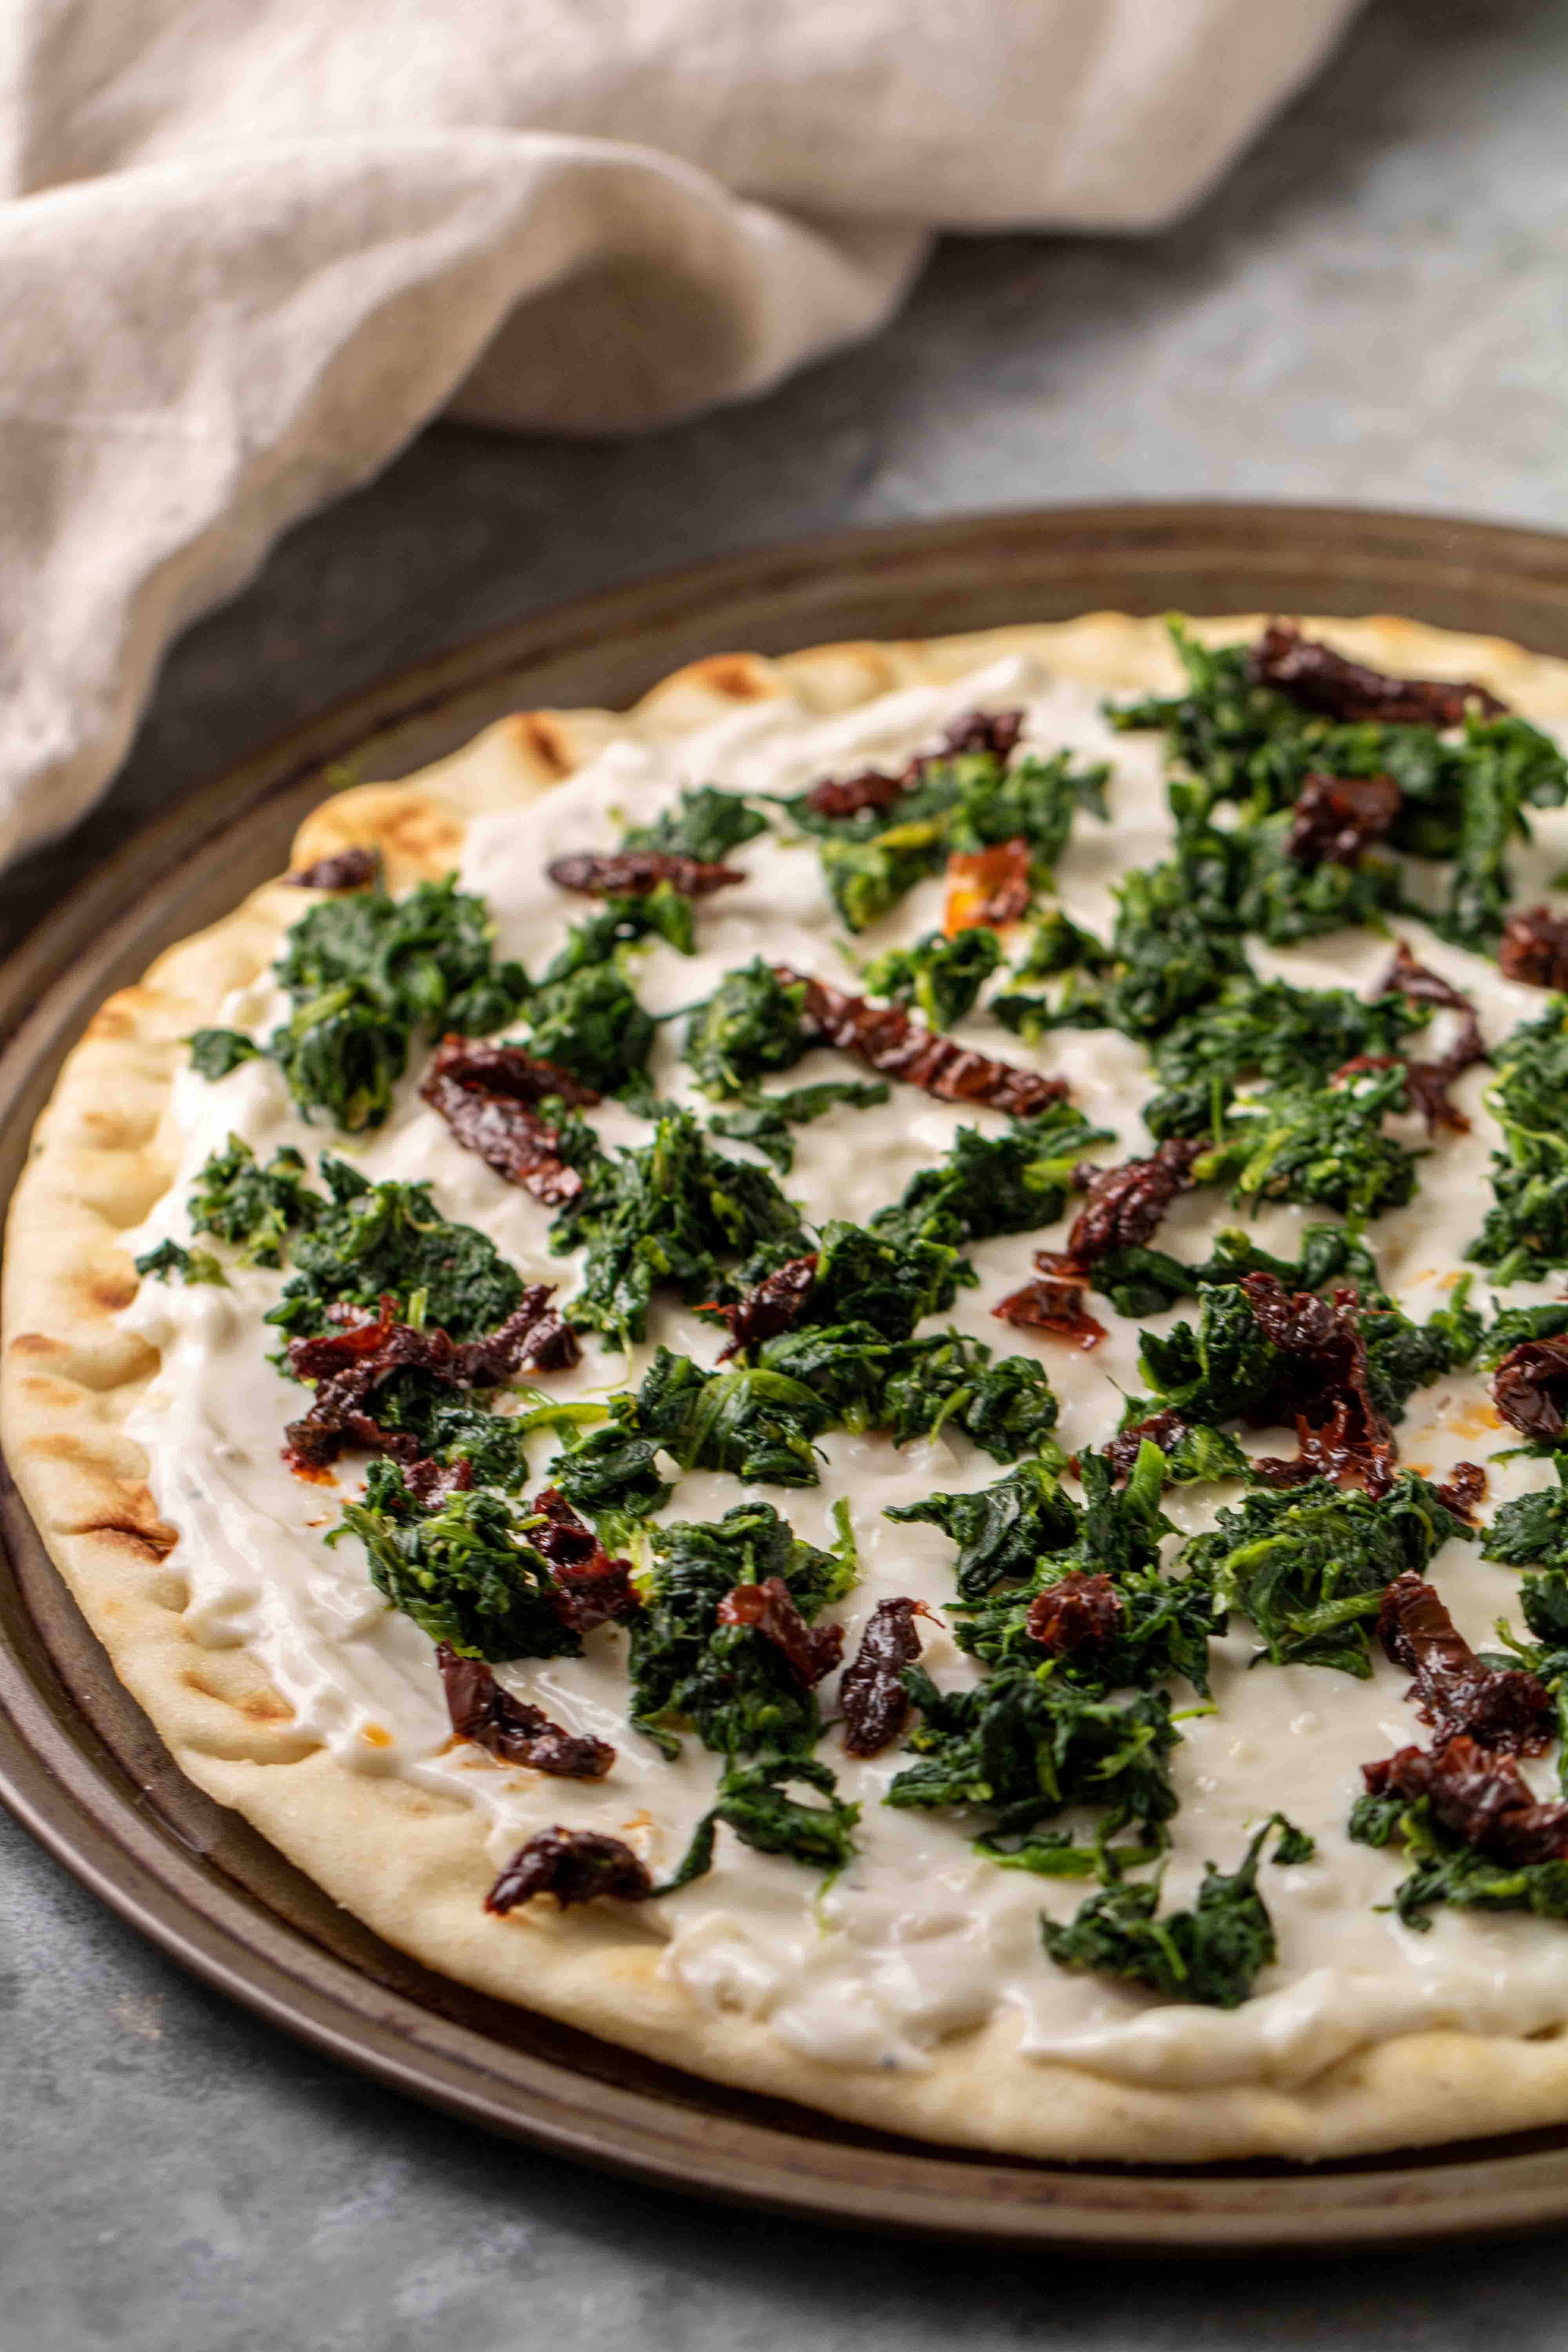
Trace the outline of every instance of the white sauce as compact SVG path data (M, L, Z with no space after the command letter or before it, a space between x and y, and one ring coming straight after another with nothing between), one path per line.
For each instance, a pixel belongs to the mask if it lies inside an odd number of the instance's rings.
M831 1735L821 1750L862 1810L859 1858L825 1894L798 1864L754 1853L721 1829L712 1874L637 1916L668 1941L662 1967L698 2002L745 2011L804 2054L850 2067L923 2067L934 2044L1007 2004L1022 2013L1029 2052L1127 2079L1175 2085L1306 2078L1355 2044L1437 2023L1524 2034L1568 2018L1568 1928L1522 1916L1438 1911L1426 1936L1405 1929L1384 1906L1405 1864L1344 1836L1362 1762L1421 1735L1399 1674L1379 1658L1370 1682L1312 1667L1247 1670L1255 1642L1244 1622L1214 1650L1215 1712L1184 1722L1166 1903L1189 1900L1207 1857L1234 1867L1251 1827L1280 1802L1319 1843L1314 1864L1262 1874L1280 1952L1246 2008L1223 2014L1056 1969L1042 1953L1038 1916L1070 1916L1086 1888L999 1868L971 1850L972 1822L883 1807L899 1754L857 1763ZM260 1318L285 1277L235 1269L227 1289L147 1283L125 1318L163 1354L134 1423L190 1592L189 1623L205 1643L248 1645L293 1708L300 1728L354 1770L396 1774L487 1812L495 1862L555 1822L620 1834L661 1874L676 1862L714 1790L719 1763L690 1737L672 1766L626 1727L623 1635L604 1628L579 1660L523 1663L502 1676L570 1727L613 1739L618 1760L601 1784L546 1779L452 1740L429 1640L374 1593L359 1544L322 1542L353 1484L301 1485L279 1462L280 1427L300 1402L269 1363ZM461 875L496 916L500 949L539 971L584 909L542 878L548 857L617 840L690 782L781 792L921 747L959 709L1026 704L1028 740L1111 760L1110 824L1080 816L1058 876L1068 913L1104 934L1117 872L1163 855L1169 840L1159 740L1109 731L1091 691L1012 659L942 689L913 688L831 720L807 720L786 700L748 707L674 749L615 746L547 800L471 826ZM189 1236L184 1204L198 1168L232 1129L256 1149L341 1147L372 1178L433 1179L441 1209L486 1231L525 1276L574 1283L574 1264L548 1255L549 1213L460 1150L406 1081L386 1128L350 1140L301 1124L273 1066L254 1061L215 1086L183 1072L174 1099L184 1152L179 1177L132 1245ZM643 950L636 985L650 1012L691 1003L757 951L847 986L860 959L940 924L942 883L922 883L875 934L846 941L821 885L815 847L770 837L734 853L749 881L698 907L699 955ZM882 1597L951 1601L952 1546L933 1528L894 1526L881 1512L934 1489L987 1486L1002 1470L960 1436L907 1449L836 1433L818 1490L762 1490L809 1540L831 1542L834 1498L850 1498L863 1574L844 1607L847 1656ZM962 1123L1005 1124L897 1087L884 1108L838 1111L800 1130L789 1191L814 1217L867 1218L947 1147ZM1439 1141L1411 1206L1381 1219L1371 1235L1385 1284L1418 1317L1440 1302L1489 1202L1489 1119L1479 1069L1459 1082L1472 1134ZM998 1327L988 1306L1028 1276L1040 1232L983 1243L952 1319L1005 1351L1038 1351L1061 1400L1063 1444L1104 1441L1137 1377L1138 1330L1100 1303L1111 1336L1089 1356ZM1142 1051L1114 1032L1065 1032L1031 1051L980 1021L962 1039L1070 1079L1075 1101L1129 1152L1148 1147L1138 1108L1152 1088ZM1481 1380L1457 1376L1415 1396L1398 1433L1403 1461L1436 1475L1502 1443ZM1453 1543L1435 1570L1460 1628L1478 1643L1515 1606L1517 1577ZM1350 931L1253 961L1307 985L1369 985L1387 961L1387 940ZM1415 952L1471 992L1493 1043L1543 1000L1409 924ZM1159 1239L1187 1257L1235 1215L1213 1192L1179 1201ZM1568 853L1568 819L1547 814L1515 865L1521 897L1539 895ZM698 1472L683 1478L667 1517L716 1517L743 1495L735 1479ZM595 1347L551 1394L606 1393L637 1371ZM711 1363L721 1334L666 1306L649 1335ZM267 984L232 997L219 1017L264 1037L280 1002ZM1233 1489L1177 1489L1166 1507L1184 1530L1205 1526ZM1254 1229L1264 1245L1289 1255L1312 1210L1269 1209ZM653 1072L661 1093L692 1102L670 1024L660 1031ZM946 1635L929 1629L923 1663L950 1685L975 1672ZM1494 1465L1490 1504L1551 1478L1544 1465ZM594 1118L607 1141L641 1140L648 1129L613 1105ZM784 1083L847 1074L839 1057L818 1054ZM1516 1285L1515 1304L1550 1293Z

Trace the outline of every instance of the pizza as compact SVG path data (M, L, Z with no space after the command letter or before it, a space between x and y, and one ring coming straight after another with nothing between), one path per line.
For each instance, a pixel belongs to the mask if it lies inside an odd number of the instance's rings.
M524 712L414 779L338 790L301 828L290 870L105 1003L67 1062L15 1197L5 1263L3 1441L29 1511L113 1664L184 1771L390 1942L452 1978L697 2074L924 2140L1059 2159L1320 2158L1568 2120L1568 664L1391 619L1144 621L1103 614L943 641L717 657L675 675L630 712Z

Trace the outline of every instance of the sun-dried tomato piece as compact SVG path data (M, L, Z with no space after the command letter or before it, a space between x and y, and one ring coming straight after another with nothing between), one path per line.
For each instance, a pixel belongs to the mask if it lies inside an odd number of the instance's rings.
M1286 853L1300 864L1314 866L1323 862L1352 866L1365 850L1388 834L1400 813L1403 796L1399 784L1385 773L1364 779L1337 777L1315 771L1307 775L1295 802L1292 825L1286 843Z
M1474 1010L1470 1000L1453 984L1418 961L1405 939L1397 941L1394 959L1373 995L1380 997L1399 993L1413 1001L1423 1002L1468 1013Z
M1171 1202L1192 1185L1191 1166L1207 1147L1205 1139L1173 1138L1162 1142L1152 1158L1132 1160L1107 1169L1083 1162L1074 1172L1074 1186L1086 1194L1085 1205L1076 1219L1068 1237L1066 1256L1085 1268L1111 1253L1145 1244L1156 1230Z
M901 1596L879 1601L864 1631L857 1653L840 1679L839 1701L845 1723L844 1744L849 1753L866 1758L880 1751L902 1730L911 1705L901 1678L903 1668L918 1660L922 1646L915 1617L935 1620L921 1602Z
M1124 1604L1109 1575L1076 1570L1037 1594L1030 1603L1026 1619L1026 1633L1050 1654L1061 1655L1107 1644L1120 1633L1125 1616Z
M890 776L877 771L869 771L844 780L826 779L810 789L805 802L814 814L829 821L852 817L868 809L884 811L897 802L909 788L909 778Z
M952 720L943 732L941 757L987 752L1005 761L1018 744L1026 714L1022 709L1017 709L987 714L976 709Z
M1322 642L1304 637L1294 622L1272 619L1251 656L1252 676L1310 710L1342 722L1374 721L1447 727L1460 724L1472 706L1488 717L1503 715L1508 706L1479 683L1397 678L1342 656Z
M297 1378L317 1383L316 1398L305 1415L287 1425L284 1460L298 1470L316 1470L333 1461L347 1444L357 1444L408 1463L419 1457L418 1444L409 1433L382 1429L373 1414L374 1392L400 1370L416 1370L457 1390L497 1387L518 1371L576 1360L576 1340L549 1305L553 1286L530 1285L511 1315L491 1335L459 1344L439 1327L416 1328L397 1320L398 1300L384 1295L377 1317L343 1324L330 1333L291 1339L288 1350L290 1370ZM563 1357L563 1332L572 1352Z
M632 1902L646 1900L654 1893L652 1878L644 1864L622 1841L602 1832L557 1826L540 1832L529 1840L500 1871L485 1898L485 1910L501 1916L542 1893L552 1894L562 1907L605 1897Z
M994 1316L1012 1325L1070 1343L1088 1352L1107 1337L1106 1328L1088 1310L1082 1281L1053 1272L1043 1274L1003 1298L992 1310Z
M608 1555L595 1532L584 1524L557 1488L542 1489L533 1505L534 1524L528 1530L530 1543L548 1561L559 1589L554 1602L563 1621L581 1634L608 1622L623 1621L636 1615L644 1604L633 1580L633 1563L626 1558Z
M563 889L593 898L646 895L664 883L686 898L701 898L746 879L744 873L720 861L705 861L677 853L636 849L613 853L574 853L552 859L545 868L550 880Z
M582 1175L560 1157L560 1131L539 1114L536 1105L552 1097L574 1107L597 1103L599 1096L563 1070L517 1047L489 1045L449 1034L437 1050L420 1090L423 1098L445 1120L458 1143L481 1157L498 1174L525 1189L544 1206L562 1206L579 1197Z
M1130 1475L1142 1444L1146 1440L1154 1443L1163 1453L1170 1454L1193 1425L1178 1411L1166 1407L1115 1433L1102 1450L1115 1479L1119 1481Z
M750 1627L778 1650L802 1686L808 1689L840 1662L844 1637L842 1625L808 1626L783 1579L774 1575L760 1582L734 1585L718 1604L718 1622L722 1624Z
M434 1511L457 1494L471 1491L473 1484L472 1465L468 1459L459 1459L451 1465L442 1465L428 1457L419 1457L410 1460L400 1454L404 1464L403 1474L405 1486L421 1505Z
M1361 1769L1367 1790L1373 1796L1394 1796L1411 1803L1426 1799L1437 1822L1480 1852L1512 1867L1568 1858L1568 1801L1537 1802L1513 1759L1490 1751L1461 1734L1429 1752L1413 1744Z
M1444 1504L1455 1516L1473 1523L1476 1506L1484 1498L1488 1490L1488 1475L1483 1465L1468 1461L1461 1461L1455 1464L1448 1479L1436 1485L1436 1491Z
M973 928L1002 929L1021 919L1028 909L1034 894L1031 875L1033 855L1028 841L1021 835L975 852L953 852L947 860L943 930L949 939Z
M759 1344L794 1327L805 1308L815 1284L818 1255L813 1253L789 1262L763 1278L737 1303L723 1305L711 1301L704 1310L721 1315L730 1330L730 1341L717 1360L722 1362L751 1345Z
M1424 1115L1429 1134L1441 1126L1454 1132L1468 1132L1469 1121L1448 1098L1448 1087L1467 1069L1489 1057L1471 1000L1447 980L1420 963L1402 939L1397 944L1394 960L1374 994L1380 997L1398 993L1412 1001L1456 1011L1465 1017L1452 1045L1444 1055L1427 1061L1401 1056L1360 1057L1334 1074L1337 1078L1362 1069L1393 1066L1395 1061L1404 1059L1412 1104Z
M1529 1438L1555 1441L1563 1435L1568 1407L1568 1338L1545 1338L1522 1341L1504 1356L1495 1370L1490 1387L1499 1412L1509 1424Z
M382 869L378 852L367 847L354 846L321 859L305 868L286 874L283 880L292 887L322 891L350 891L368 887L375 882Z
M849 1053L879 1075L912 1084L940 1099L995 1108L1015 1118L1030 1118L1068 1093L1064 1080L1047 1078L965 1048L914 1023L897 1006L878 1006L779 964L773 973L784 986L803 988L802 1027L809 1038Z
M1406 1064L1407 1082L1412 1100L1424 1116L1429 1135L1440 1126L1458 1133L1469 1132L1470 1121L1448 1098L1448 1088L1465 1070L1489 1058L1487 1045L1473 1013L1468 1013L1463 1027L1446 1054L1430 1060L1409 1060Z
M1527 910L1516 910L1508 916L1498 950L1498 963L1505 977L1512 981L1560 992L1568 989L1568 917L1554 916L1543 903Z
M1259 1273L1244 1276L1240 1286L1265 1335L1285 1358L1270 1391L1250 1417L1254 1426L1295 1426L1300 1451L1296 1460L1261 1456L1252 1462L1253 1474L1275 1486L1300 1484L1318 1474L1359 1486L1374 1496L1388 1491L1396 1453L1392 1429L1371 1398L1365 1341L1359 1328L1357 1292L1352 1287L1337 1288L1329 1301L1310 1292L1289 1293L1273 1275Z
M537 1706L518 1699L503 1688L486 1662L460 1655L444 1642L437 1645L437 1657L454 1733L503 1760L558 1777L600 1780L610 1771L616 1757L613 1747L594 1738L569 1734Z
M1377 1628L1386 1655L1415 1676L1410 1693L1422 1719L1434 1727L1438 1745L1462 1733L1488 1749L1513 1754L1540 1754L1549 1745L1554 1725L1554 1703L1544 1685L1531 1672L1483 1665L1457 1627L1436 1590L1414 1571L1405 1571L1384 1593Z

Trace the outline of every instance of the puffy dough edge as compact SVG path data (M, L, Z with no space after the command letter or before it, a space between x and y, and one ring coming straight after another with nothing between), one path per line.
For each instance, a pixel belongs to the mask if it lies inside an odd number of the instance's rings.
M1305 2085L1241 2084L1194 2090L1142 2086L1019 2055L1017 2021L1005 2015L940 2045L923 2072L854 2074L798 2056L747 2015L703 2008L659 1973L660 1946L628 1908L563 1915L543 1905L498 1921L480 1907L491 1871L480 1813L387 1777L348 1769L295 1729L289 1708L247 1651L201 1644L187 1626L175 1529L161 1521L125 1420L158 1360L115 1322L137 1285L121 1234L140 1223L173 1179L178 1154L168 1112L184 1036L272 960L301 896L278 881L262 887L218 925L166 950L141 982L107 1000L64 1066L11 1204L0 1314L0 1439L28 1511L117 1672L192 1781L248 1821L339 1903L425 1966L668 2063L878 2128L954 2146L1056 2160L1324 2159L1542 2126L1568 2118L1568 2037L1513 2039L1428 2030L1351 2053ZM780 657L720 654L675 672L627 711L521 711L493 724L462 751L404 782L352 786L321 803L295 837L295 867L357 843L380 848L394 889L450 869L472 816L517 806L567 777L613 740L676 740L743 703L786 697L811 718L848 709L899 687L948 682L1007 652L1037 655L1068 675L1110 690L1155 690L1175 683L1174 662L1159 622L1103 614L921 642L826 645ZM1388 616L1307 623L1349 654L1404 673L1474 677L1539 719L1568 719L1568 663ZM1251 631L1259 615L1197 623L1213 643Z

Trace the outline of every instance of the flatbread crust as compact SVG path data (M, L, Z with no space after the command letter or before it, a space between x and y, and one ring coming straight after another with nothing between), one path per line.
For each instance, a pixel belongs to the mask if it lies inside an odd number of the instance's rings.
M304 900L274 881L210 929L174 947L100 1010L64 1066L11 1206L1 1306L0 1438L28 1510L115 1668L192 1781L240 1813L339 1902L416 1960L456 1979L705 2076L919 2138L1038 2158L1193 2162L1257 2157L1321 2159L1568 2121L1568 2035L1558 2028L1527 2040L1428 2030L1354 2052L1301 2086L1253 2081L1196 2089L1150 2088L1019 2055L1017 2021L1007 2013L942 2042L925 2070L871 2074L810 2062L743 2014L704 2007L658 1972L663 1945L627 1913L597 1906L563 1915L540 1902L498 1920L481 1908L492 1872L479 1810L343 1766L295 1727L290 1709L245 1648L210 1648L190 1632L174 1528L160 1520L126 1417L159 1363L153 1349L115 1324L138 1286L121 1235L140 1224L174 1180L179 1153L169 1103L184 1037L268 965ZM474 815L522 805L616 740L675 740L747 701L788 697L810 718L847 709L906 685L949 681L1011 651L1038 655L1059 673L1112 691L1169 689L1178 681L1162 625L1104 614L924 642L824 646L774 660L743 653L714 656L673 674L627 713L530 711L497 722L462 751L403 782L361 785L329 798L300 828L295 867L356 844L379 847L393 890L451 869ZM1478 679L1537 720L1568 720L1568 663L1390 617L1306 623L1346 653L1398 673ZM1259 615L1199 623L1213 642L1257 632Z

